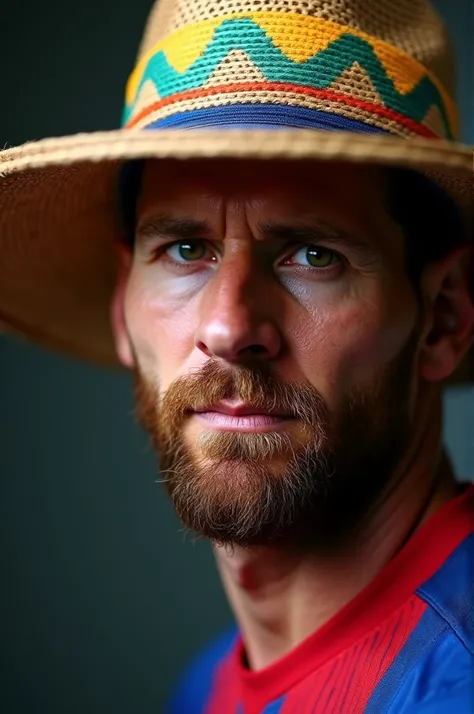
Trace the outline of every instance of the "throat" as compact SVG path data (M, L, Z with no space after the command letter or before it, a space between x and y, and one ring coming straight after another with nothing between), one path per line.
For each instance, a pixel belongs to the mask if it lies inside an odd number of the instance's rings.
M298 557L290 553L282 553L281 549L235 550L231 554L216 546L216 557L224 587L238 622L245 643L246 665L250 670L261 670L287 654L326 622L352 598L354 590L360 590L364 586L363 570L354 566L354 559L337 558L334 562L308 561L307 557Z

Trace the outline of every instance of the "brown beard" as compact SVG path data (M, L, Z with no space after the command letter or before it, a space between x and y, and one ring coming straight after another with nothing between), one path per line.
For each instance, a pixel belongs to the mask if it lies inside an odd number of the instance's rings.
M419 334L415 329L400 354L370 386L352 390L336 413L331 413L322 397L311 384L280 383L271 373L270 367L223 366L215 360L209 360L200 371L178 378L162 396L158 385L135 369L135 385L138 419L150 436L156 449L165 484L179 517L185 526L217 543L244 547L283 544L299 550L336 547L356 535L369 511L389 484L409 442L411 381ZM192 411L225 399L239 399L261 409L276 408L295 417L299 421L298 442L285 431L256 433L210 430L202 430L193 446L186 437L185 430Z

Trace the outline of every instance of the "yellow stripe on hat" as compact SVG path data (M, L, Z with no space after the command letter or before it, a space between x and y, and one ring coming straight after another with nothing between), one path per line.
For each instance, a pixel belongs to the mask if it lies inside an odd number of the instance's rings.
M251 13L251 17L266 33L271 39L274 45L280 49L288 58L295 62L302 62L306 61L319 52L326 49L330 44L338 39L343 34L348 31L348 27L318 18L296 14L269 12Z

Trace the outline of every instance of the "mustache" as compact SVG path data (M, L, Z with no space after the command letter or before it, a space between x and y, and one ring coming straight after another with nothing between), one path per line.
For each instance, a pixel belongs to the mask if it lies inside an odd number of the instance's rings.
M163 398L161 409L168 414L175 414L181 421L187 412L199 410L224 400L240 400L257 411L273 411L277 410L315 426L320 423L326 411L324 399L312 385L284 383L277 380L266 370L262 368L237 367L229 369L210 359L199 371L179 378L170 386Z
M240 400L257 411L280 411L299 420L315 430L320 431L322 426L327 426L329 421L329 411L321 394L310 383L282 382L275 378L268 367L253 367L241 366L229 368L213 360L209 360L201 368L174 380L166 391L162 395L156 383L152 390L145 386L147 382L137 369L135 376L135 386L136 402L139 406L138 419L146 429L159 427L159 432L175 438L190 412L201 409L224 400ZM155 423L158 415L159 424Z

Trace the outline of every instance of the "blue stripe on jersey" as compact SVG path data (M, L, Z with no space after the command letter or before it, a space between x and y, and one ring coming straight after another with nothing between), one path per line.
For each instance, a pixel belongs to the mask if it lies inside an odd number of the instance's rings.
M431 605L450 626L470 653L474 656L474 533L465 539L441 568L424 584L417 591L421 598Z
M409 637L405 645L375 689L370 698L363 714L378 714L388 712L387 705L393 698L402 685L408 674L412 672L417 662L431 645L437 641L448 629L447 624L434 612L429 607L422 617L419 623Z
M431 714L471 714L474 710L474 658L473 653L474 611L474 536L470 535L460 545L440 569L416 593L428 603L428 608L397 657L374 691L367 705L364 714Z
M419 658L407 674L394 665L389 674L376 689L376 694L372 696L364 714L380 713L389 714L474 714L474 703L473 658L451 629L447 629L429 648L424 647L420 653ZM425 634L429 637L431 630L427 626ZM439 617L434 612L433 617Z
M279 714L281 711L283 705L287 695L285 695L267 705L261 714Z
M216 639L207 647L200 651L184 671L165 710L165 714L202 714L212 688L212 681L216 666L226 655L234 645L238 633L236 628L232 627Z

